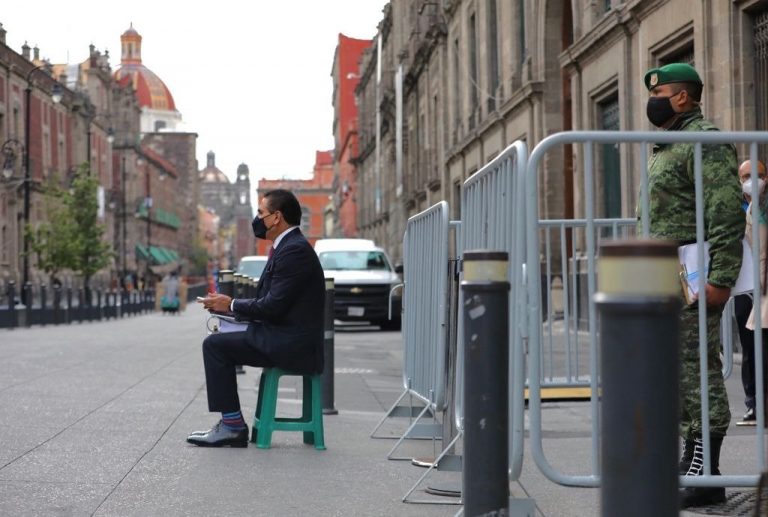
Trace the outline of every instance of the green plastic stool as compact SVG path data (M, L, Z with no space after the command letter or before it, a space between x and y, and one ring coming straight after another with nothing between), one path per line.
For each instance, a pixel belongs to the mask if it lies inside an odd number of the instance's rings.
M261 377L256 411L253 426L251 441L256 443L257 448L266 449L270 448L273 431L302 431L304 444L313 444L317 450L325 450L323 425L321 381L321 375L304 375L277 368L264 368ZM278 385L280 376L301 376L303 380L303 393L302 416L298 418L279 418L275 417L278 394Z

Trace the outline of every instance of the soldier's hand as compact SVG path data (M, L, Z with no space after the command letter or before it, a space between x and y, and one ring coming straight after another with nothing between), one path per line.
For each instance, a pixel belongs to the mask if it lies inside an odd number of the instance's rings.
M730 297L731 289L726 287L717 287L707 283L705 287L706 299L707 305L710 307L723 307Z

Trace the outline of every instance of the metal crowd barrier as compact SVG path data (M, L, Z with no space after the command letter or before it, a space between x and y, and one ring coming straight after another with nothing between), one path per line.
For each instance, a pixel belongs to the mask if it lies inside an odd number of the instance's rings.
M524 298L518 295L524 292L523 271L525 236L524 226L520 223L524 218L525 195L524 182L528 156L526 143L516 140L498 156L465 181L462 190L462 236L461 251L484 249L505 251L509 253L510 304L509 327L509 391L510 395L509 414L509 433L510 437L509 454L510 478L516 481L522 469L524 446L524 400L523 396L525 376L524 341L526 336ZM458 329L459 343L456 383L456 405L455 416L457 427L463 429L463 385L464 377L462 323L459 317ZM459 307L464 306L460 297Z
M541 260L541 271L543 288L549 302L542 309L542 317L537 320L543 322L542 352L539 363L539 368L542 388L554 390L561 388L577 388L569 394L576 398L583 392L579 388L586 390L587 397L590 383L590 370L588 359L596 350L593 328L588 326L588 320L590 300L586 287L594 271L585 271L583 265L588 253L579 243L583 243L587 221L583 219L555 219L551 220L539 220L539 235L543 242L543 250ZM622 219L595 219L594 225L599 237L590 253L594 256L601 240L606 239L612 240L632 236L638 220L626 218ZM561 311L557 297L551 295L556 291L554 282L559 279L561 284ZM565 390L557 390L554 395L564 398ZM532 275L537 269L531 267Z
M526 265L544 264L543 273L548 281L538 282L538 266L528 266L526 302L530 345L529 372L530 444L533 458L541 472L552 481L567 486L600 486L599 452L599 428L597 330L594 297L596 286L596 253L600 239L620 238L630 233L635 219L602 220L595 217L594 183L594 144L639 144L639 161L641 169L640 231L645 238L649 233L647 215L649 211L647 156L649 143L694 143L694 170L696 202L697 241L704 242L702 170L702 145L724 143L749 144L751 161L757 161L757 144L768 144L768 132L649 132L577 131L556 134L545 138L532 152L528 162L525 183ZM554 469L545 456L542 435L541 389L549 385L589 386L592 429L591 474L567 475ZM538 168L545 154L554 147L566 144L582 144L585 218L581 220L539 220ZM553 373L557 362L553 350L554 316L551 302L545 311L542 307L542 284L552 289L550 232L557 232L561 241L559 271L563 276L563 320L562 337L565 359L560 361L561 378ZM705 473L711 469L709 439L709 405L706 369L707 355L705 305L703 297L699 301L699 320L703 437ZM756 472L736 475L681 477L681 486L756 486L759 478ZM757 414L756 467L761 471L766 469L762 367L756 369ZM760 329L759 249L754 245L753 254L755 312L758 316L755 326ZM755 364L762 365L762 332L755 332ZM726 357L723 374L730 374L731 347L729 339L724 339ZM568 233L571 240L571 260L567 260L566 243ZM699 271L704 269L704 248L700 246ZM758 225L753 226L753 242L759 242ZM721 330L725 338L732 334L725 323ZM700 291L704 288L705 276L700 275ZM586 276L581 269L578 260L586 264ZM753 220L758 220L757 207L753 207ZM582 339L588 343L588 350L582 351ZM510 222L506 219L494 223L504 225ZM759 198L755 185L753 199ZM587 358L575 353L587 353ZM730 311L723 317L730 318Z
M446 352L448 317L448 261L449 227L448 204L443 201L408 219L404 240L404 275L402 332L404 348L403 383L404 390L371 433L371 437L378 438L375 433L390 416L417 416L387 455L389 459L411 460L411 457L393 457L394 452L406 438L439 438L440 426L437 422L430 424L419 424L423 417L445 409L447 379ZM404 407L399 404L408 394L424 402L424 407L415 415L412 406Z

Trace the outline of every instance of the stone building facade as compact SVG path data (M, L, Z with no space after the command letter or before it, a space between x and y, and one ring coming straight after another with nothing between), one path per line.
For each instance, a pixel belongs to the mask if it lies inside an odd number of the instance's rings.
M110 205L112 187L112 154L108 133L108 117L111 101L109 91L99 88L110 81L106 56L91 47L89 58L82 64L73 66L71 80L67 74L67 67L53 64L41 59L39 49L23 45L20 55L5 44L5 29L0 26L0 140L4 173L0 181L0 283L13 281L19 284L23 279L24 226L27 222L33 227L47 219L47 209L42 187L46 182L56 181L63 185L70 181L77 167L90 159L92 171L99 179L99 218L107 228L106 239L114 239L114 204ZM37 269L34 255L28 259L29 280L35 284L47 281L46 275ZM25 214L25 151L29 157L29 214ZM88 85L104 95L87 95L85 89ZM61 100L57 103L54 99L54 87L61 92ZM71 283L72 275L65 272L59 278ZM29 103L26 93L29 88Z
M403 255L400 247L407 218L441 200L448 200L454 219L460 216L460 184L518 138L525 141L530 149L551 133L574 129L652 130L645 116L646 91L642 79L646 70L664 63L685 61L694 64L704 81L703 114L724 130L768 129L768 4L763 0L467 0L420 1L392 0L387 5L372 47L363 55L357 89L360 133L358 219L361 237L372 238L387 248L396 261ZM583 171L580 147L565 146L547 154L539 178L540 214L553 218L579 217L584 211ZM634 216L639 184L639 148L616 149L606 145L596 153L596 216ZM402 160L397 160L397 72L402 71Z
M114 262L93 277L97 284L106 285L129 272L139 275L149 270L157 274L185 265L195 238L197 224L198 174L195 152L196 133L142 132L142 124L154 131L157 127L146 120L166 120L164 130L172 130L181 119L169 90L156 75L141 65L139 48L128 44L140 36L131 28L123 34L123 63L113 75L109 54L90 46L87 58L83 62L52 64L40 58L40 50L24 45L19 54L5 44L5 31L0 24L0 143L3 147L3 166L13 151L12 177L0 183L0 283L8 280L21 281L23 266L23 230L25 218L23 207L23 154L25 141L29 141L30 171L30 224L34 226L48 218L41 186L54 176L65 186L81 164L89 162L92 176L98 178L99 221L106 227L104 239L112 245L116 256ZM154 209L147 211L147 178L168 181L156 184ZM44 274L37 270L34 257L29 257L30 280L34 283L45 281ZM67 284L78 283L73 273L66 271L59 276ZM155 235L149 250L142 251L147 233ZM53 86L62 91L61 103L54 103ZM28 86L31 98L27 106L25 91ZM29 105L29 125L25 121Z

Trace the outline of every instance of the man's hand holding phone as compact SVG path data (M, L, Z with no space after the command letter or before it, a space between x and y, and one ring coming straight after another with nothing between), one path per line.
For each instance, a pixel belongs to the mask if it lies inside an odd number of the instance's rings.
M197 299L198 303L202 303L205 309L213 312L224 313L230 312L229 311L232 298L226 295L217 293L208 293L207 297L198 297Z

